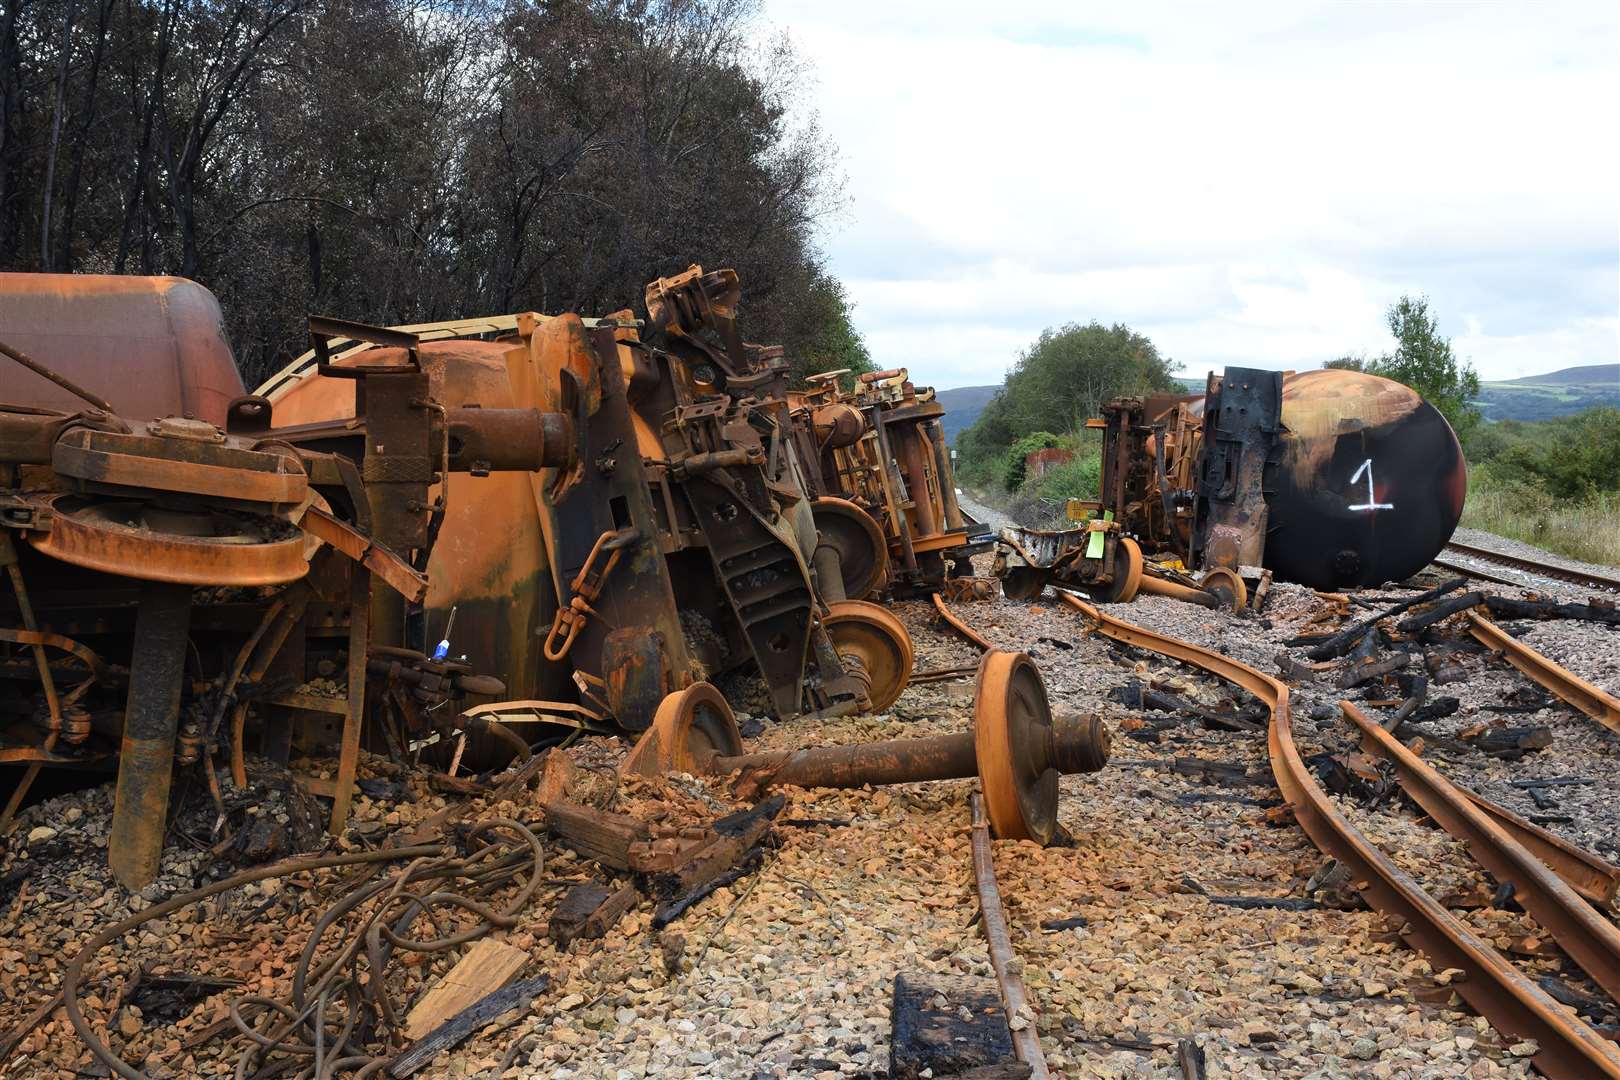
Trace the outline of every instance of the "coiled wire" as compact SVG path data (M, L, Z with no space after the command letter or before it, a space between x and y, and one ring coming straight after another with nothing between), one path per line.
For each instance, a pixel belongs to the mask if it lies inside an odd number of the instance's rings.
M91 1029L78 1006L78 987L89 959L103 947L142 924L243 884L320 868L410 860L405 866L382 878L368 873L322 913L304 945L285 999L249 995L231 1002L230 1019L248 1043L236 1063L236 1080L254 1080L291 1074L299 1080L374 1076L390 1062L403 1039L403 1010L389 989L389 964L398 951L429 954L455 949L496 930L512 928L540 885L545 861L540 841L530 829L512 818L489 818L471 825L460 838L459 850L435 845L382 850L291 861L246 872L158 904L112 926L91 939L69 965L64 982L64 1003L74 1028L96 1057L125 1080L150 1080L146 1075L120 1059ZM432 927L430 936L413 936L413 929L424 920ZM503 904L493 897L515 887Z

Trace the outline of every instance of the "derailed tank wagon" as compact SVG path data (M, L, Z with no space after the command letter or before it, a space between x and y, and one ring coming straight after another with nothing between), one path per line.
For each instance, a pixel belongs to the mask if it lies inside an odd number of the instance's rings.
M1222 376L1211 375L1204 394L1117 399L1088 425L1103 430L1101 493L1097 501L1072 500L1067 511L1078 527L1060 530L1007 529L999 544L996 571L1008 596L1031 597L1049 583L1078 589L1101 601L1123 602L1144 591L1237 610L1246 607L1249 589L1276 577L1327 591L1404 579L1422 569L1445 546L1460 519L1466 488L1466 465L1458 441L1443 416L1409 387L1371 374L1334 370L1288 373L1229 367Z
M42 767L117 768L112 864L132 888L155 875L174 769L194 767L219 802L223 770L243 785L249 751L287 762L295 744L338 751L333 776L302 778L308 790L333 798L333 827L343 825L362 742L402 762L433 740L456 739L455 761L526 752L541 725L639 732L669 694L751 664L779 718L888 707L908 680L913 654L903 626L874 604L823 601L811 570L817 534L785 414L785 367L778 350L743 343L735 325L736 276L696 269L648 287L649 319L522 315L459 332L502 334L493 342L311 319L312 357L263 396L243 394L212 297L192 282L7 275L0 302L35 312L42 292L52 303L33 337L26 319L6 319L24 385L23 400L0 407L0 541L10 587L0 599L0 675L13 684L0 738L2 760L21 769L5 811L9 819ZM132 349L121 336L130 325L145 326ZM114 394L106 402L63 372Z

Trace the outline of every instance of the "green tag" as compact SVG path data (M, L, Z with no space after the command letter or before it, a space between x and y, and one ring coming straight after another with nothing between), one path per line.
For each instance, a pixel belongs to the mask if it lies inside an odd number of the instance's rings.
M1091 559L1100 559L1104 551L1105 535L1102 531L1090 532L1085 557ZM1113 512L1109 510L1103 513L1103 521L1113 521Z

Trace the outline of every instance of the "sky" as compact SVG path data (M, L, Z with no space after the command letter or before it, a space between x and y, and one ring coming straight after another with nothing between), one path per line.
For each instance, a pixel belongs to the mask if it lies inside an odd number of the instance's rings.
M831 270L845 282L874 361L941 388L994 383L1044 328L1071 322L1127 323L1194 377L1229 364L1304 371L1343 354L1378 354L1392 346L1383 313L1402 293L1425 294L1455 350L1489 381L1620 360L1620 3L1464 2L994 3L765 0L764 25L789 36L815 73L798 106L839 148L847 201L822 234Z

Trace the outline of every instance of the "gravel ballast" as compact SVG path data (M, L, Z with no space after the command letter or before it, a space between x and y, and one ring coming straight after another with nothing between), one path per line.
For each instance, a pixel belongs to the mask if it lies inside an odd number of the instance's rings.
M1106 770L1061 781L1060 820L1075 839L1072 848L997 842L997 874L1049 1066L1060 1077L1179 1077L1175 1045L1190 1036L1204 1047L1210 1077L1513 1077L1529 1075L1528 1047L1503 1038L1450 996L1451 977L1401 945L1382 916L1366 909L1278 805L1262 735L1207 730L1187 721L1153 732L1168 715L1131 709L1116 700L1128 683L1158 681L1205 705L1244 704L1246 695L1188 667L1093 636L1050 592L1036 602L963 602L956 610L995 644L1028 652L1040 665L1054 708L1101 715L1115 738ZM975 913L966 803L977 782L961 780L860 791L790 791L782 819L849 822L782 826L760 869L710 896L660 933L643 903L603 938L559 952L544 935L557 895L593 868L561 847L547 846L547 884L514 927L495 935L531 954L526 974L550 973L553 984L522 1012L415 1074L432 1078L504 1077L879 1077L887 1075L890 995L897 973L991 976ZM337 874L244 887L201 909L148 924L93 964L88 1015L153 1076L228 1076L242 1043L224 1035L191 1049L187 1037L221 1018L233 995L284 992L304 936ZM0 861L5 931L0 943L0 1031L8 1030L58 988L66 962L100 926L193 885L208 859L197 847L171 839L158 883L132 898L104 871L111 788L102 786L29 807ZM1549 726L1554 744L1511 763L1473 753L1427 757L1450 776L1525 814L1546 814L1514 780L1577 775L1595 783L1557 787L1554 831L1614 859L1620 819L1614 784L1620 738L1557 703L1509 722ZM1308 589L1278 583L1263 616L1235 616L1148 596L1110 613L1276 672L1276 653L1330 603ZM973 711L971 680L912 685L886 715L762 725L751 751L969 730ZM1490 891L1464 850L1391 796L1371 806L1343 796L1345 813L1438 897ZM614 789L606 774L627 748L614 739L574 747L595 804L646 817L667 810L706 821L735 805L724 783L679 777ZM243 978L242 988L203 1000L173 1025L149 1022L119 1000L123 980L138 966ZM1522 623L1523 639L1612 693L1620 689L1620 636L1592 623ZM1459 711L1428 726L1451 735L1496 715L1481 711L1529 685L1522 675L1481 651L1458 653L1468 680L1429 691L1459 697ZM0 1066L0 1077L95 1076L93 1061L58 1010ZM1294 688L1295 730L1303 756L1345 752L1356 743L1335 706L1344 693L1329 671ZM343 846L374 846L447 804L415 781L414 800L360 798ZM913 633L917 671L971 664L977 651L940 626L925 600L892 604ZM1475 906L1458 911L1487 938L1506 948L1537 933L1527 915ZM1171 766L1192 757L1242 767L1251 779L1238 787L1204 782ZM1312 901L1306 910L1231 907L1212 896ZM402 974L410 987L427 987L450 966L449 956ZM1556 961L1524 959L1528 972L1556 975ZM499 810L532 819L536 810L519 802ZM1375 593L1398 598L1418 590L1389 587Z

